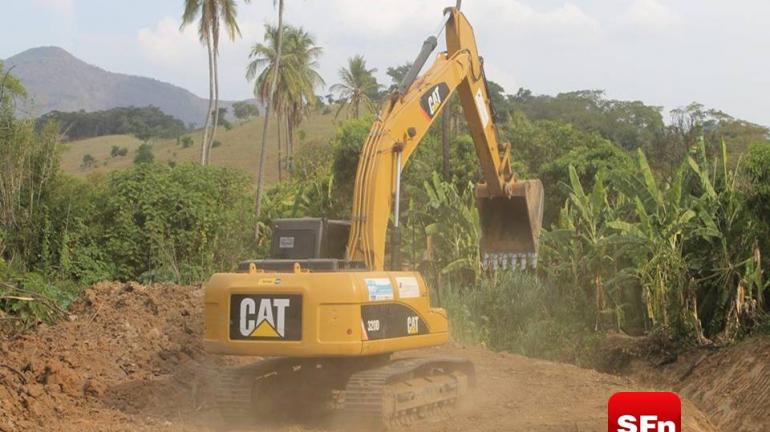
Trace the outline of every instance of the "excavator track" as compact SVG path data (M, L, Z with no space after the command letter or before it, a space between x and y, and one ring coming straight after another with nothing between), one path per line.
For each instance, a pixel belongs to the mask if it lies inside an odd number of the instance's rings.
M345 359L304 359L277 358L264 360L250 365L221 370L217 387L217 402L223 418L227 423L236 426L279 421L292 417L296 420L298 401L305 401L302 414L308 416L333 411L335 425L361 430L376 430L408 425L441 417L445 410L456 405L475 379L473 364L466 360L446 358L438 359L420 358L389 361L384 357L364 362Z
M218 380L215 387L217 404L220 412L226 423L234 425L243 425L252 423L259 420L259 416L263 411L256 402L255 393L261 383L276 375L281 365L279 359L270 359L239 367L225 368L220 371Z
M351 376L345 389L343 408L338 415L343 424L351 424L373 428L391 428L441 418L447 408L456 406L475 381L475 374L473 364L464 359L443 359L417 358L398 360L379 368L363 370Z

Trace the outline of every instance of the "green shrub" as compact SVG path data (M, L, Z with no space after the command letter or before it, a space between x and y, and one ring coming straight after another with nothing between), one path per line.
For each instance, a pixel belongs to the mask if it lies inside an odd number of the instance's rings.
M770 143L751 145L744 163L744 171L746 178L744 187L751 219L757 231L756 243L759 253L758 259L760 263L759 269L765 277L766 283L770 283L770 247ZM770 289L766 289L764 299L760 299L764 305L770 305ZM766 320L770 323L770 319Z
M770 234L770 193L770 143L765 143L761 144L755 144L750 147L743 163L743 170L745 177L745 183L744 187L750 209L756 221L760 226L764 233L766 239Z
M367 138L371 124L371 119L363 119L346 121L337 131L336 135L332 142L332 146L334 154L332 167L338 186L342 189L341 193L351 197L353 192L352 186L354 182L359 158L361 150Z
M139 145L136 151L134 160L134 164L145 164L152 163L155 157L154 156L151 145L147 143L143 143Z
M543 226L548 228L557 221L560 209L568 198L568 187L564 187L570 184L569 167L574 167L580 181L587 189L592 188L599 172L603 171L608 174L616 171L627 172L632 169L634 165L633 160L628 153L611 142L604 140L596 140L589 146L581 145L572 149L541 167L538 176L543 183L547 187Z
M125 171L114 172L107 181L104 193L97 205L100 210L98 224L103 227L101 242L103 251L115 269L114 277L122 280L138 278L145 280L163 280L181 282L199 282L215 271L233 269L238 262L251 254L254 224L251 188L247 177L230 169L207 167L191 164L179 165L174 168L156 164L144 164Z
M0 319L0 334L4 333L22 331L35 326L40 322L51 323L65 316L65 311L81 291L76 284L70 281L60 281L52 284L50 278L37 273L20 273L13 271L0 257Z
M89 168L93 167L96 161L92 155L90 154L85 154L82 159L81 167L85 168Z

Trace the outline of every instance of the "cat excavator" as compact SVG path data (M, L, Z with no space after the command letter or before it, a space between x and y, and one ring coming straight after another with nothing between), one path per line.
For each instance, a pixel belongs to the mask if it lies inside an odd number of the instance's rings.
M350 221L305 218L274 220L270 258L241 262L238 272L213 274L204 286L204 346L208 352L225 355L257 356L263 359L248 365L221 369L217 383L217 402L224 419L235 422L270 421L307 414L313 406L332 411L339 421L366 425L363 430L404 425L436 417L457 405L475 382L474 364L465 359L395 353L445 344L449 339L447 311L431 306L428 285L418 272L401 270L398 257L399 203L402 170L452 95L458 94L484 175L476 190L482 235L481 242L482 266L490 271L504 267L529 268L537 265L538 238L542 222L543 186L539 180L519 180L511 170L509 146L499 143L482 59L478 54L474 33L459 4L445 9L440 31L446 34L446 51L438 54L429 70L419 75L438 43L436 35L428 38L403 81L384 103L372 126L358 161ZM387 232L392 219L391 260L386 257Z

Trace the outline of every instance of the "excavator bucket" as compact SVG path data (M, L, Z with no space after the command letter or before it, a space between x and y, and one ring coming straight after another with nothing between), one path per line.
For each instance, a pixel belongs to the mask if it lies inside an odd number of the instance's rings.
M536 267L540 232L542 227L544 192L542 183L538 180L525 180L510 185L510 197L490 196L486 184L479 184L476 190L477 206L479 211L481 230L481 256L483 268L493 270L509 268L516 270Z

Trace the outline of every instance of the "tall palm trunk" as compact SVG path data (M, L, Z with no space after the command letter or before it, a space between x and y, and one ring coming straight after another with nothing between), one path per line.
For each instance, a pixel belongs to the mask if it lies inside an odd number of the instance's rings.
M283 123L284 114L279 110L277 108L276 112L277 122L277 139L278 161L278 178L279 182L283 180L282 171L283 157L282 146L283 141L282 137Z
M213 121L212 133L209 138L209 142L207 143L206 160L206 164L210 164L211 153L219 122L219 88L218 65L218 50L215 46L213 50L214 91Z
M262 193L264 185L264 170L267 146L267 133L269 121L271 105L273 99L276 91L278 79L278 74L282 52L284 0L278 0L279 5L278 24L278 37L276 54L275 69L273 74L269 97L265 110L265 118L263 127L258 176L256 196L256 202L255 211L257 220L257 224L255 228L255 238L258 242L260 236L259 225L259 218L261 215L262 197Z
M293 124L292 115L287 117L287 172L290 176L292 171L293 165L294 141L294 128Z
M213 57L213 53L210 33L209 36L206 40L207 44L209 71L209 101L206 119L204 126L203 138L201 144L201 164L205 167L208 163L208 155L209 129L211 124L214 95L214 78Z

